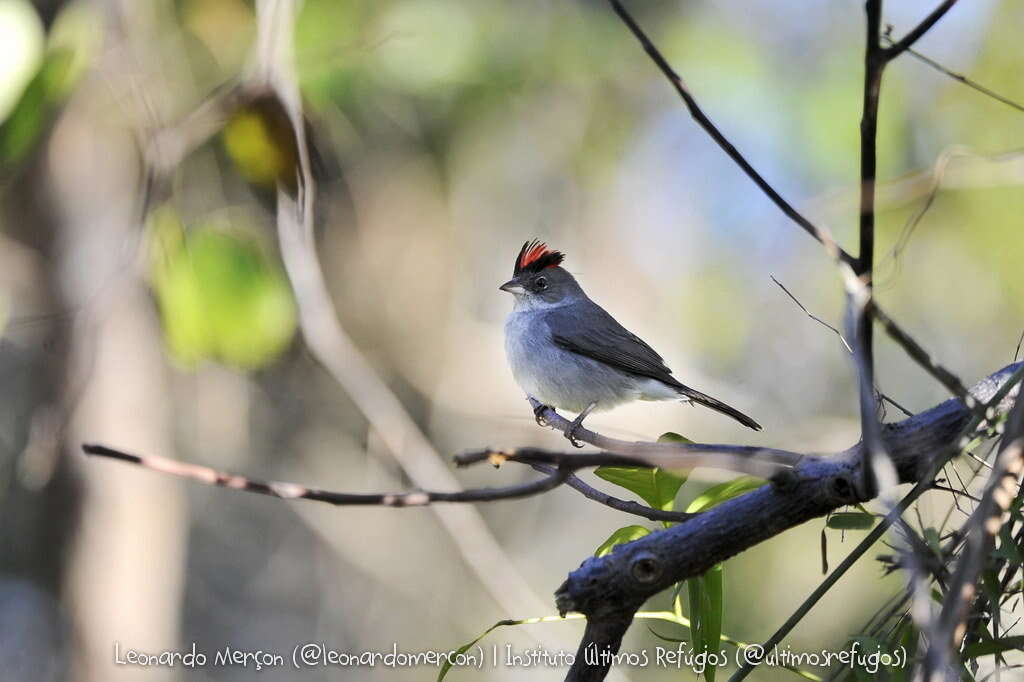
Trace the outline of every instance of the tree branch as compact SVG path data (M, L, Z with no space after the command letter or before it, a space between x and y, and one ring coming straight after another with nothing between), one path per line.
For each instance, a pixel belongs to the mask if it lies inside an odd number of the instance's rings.
M570 474L566 480L565 484L581 493L586 498L622 512L642 517L653 521L684 522L698 515L694 513L660 510L635 502L614 497L589 485L574 474ZM532 468L543 473L551 474L557 469L553 466L539 463L533 463Z
M329 491L288 482L271 481L266 482L197 465L156 456L136 455L98 444L83 444L82 449L86 454L114 459L175 476L192 479L205 484L286 499L302 499L340 506L371 506L404 507L424 506L439 502L458 503L488 502L532 496L546 492L566 482L574 467L567 461L549 469L545 478L518 485L447 492L421 491L386 493L349 493ZM528 458L530 449L523 449L518 452L500 456L504 459L511 459L521 453ZM480 451L481 461L495 454L488 451ZM579 468L586 466L581 462Z
M1024 105L1017 102L977 82L961 73L955 72L938 62L908 46L904 51L915 58L933 69L962 84L976 91L1008 106L1024 114ZM883 35L883 40L887 42L890 47L896 44L890 36L893 27L887 24L886 31Z
M580 426L574 433L576 439L605 451L636 458L652 466L667 468L690 468L701 466L735 471L767 479L796 465L806 456L801 453L768 447L724 444L633 442L610 438ZM573 424L548 406L544 406L537 400L530 398L530 402L534 409L544 408L540 413L540 418L551 428L564 433Z
M927 639L929 646L924 659L922 679L931 680L939 676L952 680L960 679L959 672L951 667L951 653L959 649L967 630L966 617L977 593L977 582L991 551L993 544L1016 493L1017 480L1024 468L1024 400L1018 399L1008 418L999 453L980 502L963 529L966 544L958 562L940 612L932 623Z
M945 0L919 24L903 38L884 50L885 58L888 61L895 58L905 51L911 48L914 43L926 33L956 4L957 0Z
M704 573L710 567L788 529L848 504L866 501L856 485L862 474L864 443L859 443L831 457L804 457L786 482L764 487L728 501L685 523L619 546L608 556L588 558L563 584L555 595L560 612L577 611L586 614L601 639L589 639L590 629L580 646L580 652L596 643L613 652L616 631L620 639L630 616L644 600L678 581ZM937 453L959 445L966 429L973 430L981 420L958 400L952 398L931 409L900 422L882 426L882 436L901 482L919 482L920 492L929 489ZM1024 363L1006 367L977 384L972 391L980 400L996 399L1000 412L1010 408L1006 396L1024 374ZM580 655L566 680L601 679ZM882 523L869 535L871 542L880 537L887 525ZM911 502L905 499L889 516L897 515ZM834 583L842 573L838 569L830 577ZM871 545L865 542L860 555Z

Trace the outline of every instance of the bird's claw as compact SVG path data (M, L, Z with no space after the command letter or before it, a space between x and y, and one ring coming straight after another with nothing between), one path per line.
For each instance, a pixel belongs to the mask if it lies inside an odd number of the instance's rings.
M583 448L584 444L577 439L575 435L577 430L581 427L580 423L573 422L564 432L564 436L568 439L572 446L576 448Z
M535 416L535 420L538 426L544 427L548 427L549 425L548 421L543 417L543 413L548 409L548 405L540 404L533 410Z

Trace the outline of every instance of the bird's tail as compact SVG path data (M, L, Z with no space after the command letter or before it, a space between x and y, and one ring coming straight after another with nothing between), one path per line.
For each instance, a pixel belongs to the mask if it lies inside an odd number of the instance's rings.
M690 400L726 415L749 428L760 431L762 428L756 421L734 408L714 398L681 384L674 386L680 394Z

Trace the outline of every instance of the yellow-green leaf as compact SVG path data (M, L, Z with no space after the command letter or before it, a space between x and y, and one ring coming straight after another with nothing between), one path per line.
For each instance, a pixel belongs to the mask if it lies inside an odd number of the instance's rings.
M663 510L672 510L677 492L685 481L686 477L657 468L623 467L613 467L603 466L595 469L595 474L605 480L627 489L639 496L651 507Z
M704 511L721 503L762 486L765 482L761 479L749 476L743 476L728 482L711 487L695 499L686 509L689 514Z
M604 556L610 553L615 546L641 538L651 533L651 530L645 527L637 525L629 525L615 531L599 546L595 552L596 557Z

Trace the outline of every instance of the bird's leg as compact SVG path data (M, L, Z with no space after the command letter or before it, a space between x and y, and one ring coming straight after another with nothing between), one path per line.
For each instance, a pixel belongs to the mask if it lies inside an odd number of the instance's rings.
M575 433L581 426L583 421L597 405L596 401L589 404L571 423L564 433L565 436L575 448L582 448L583 444L578 441L575 437Z
M543 414L545 410L549 409L549 406L544 404L540 404L534 408L533 412L535 416L535 420L538 425L542 427L546 427L549 426L548 422L544 419Z

